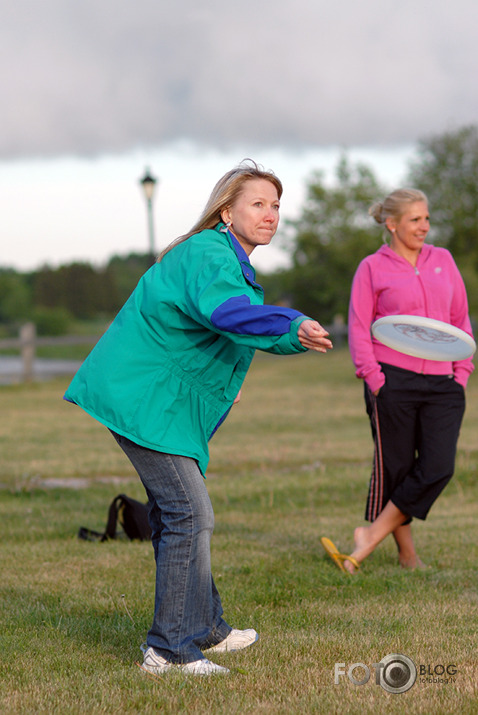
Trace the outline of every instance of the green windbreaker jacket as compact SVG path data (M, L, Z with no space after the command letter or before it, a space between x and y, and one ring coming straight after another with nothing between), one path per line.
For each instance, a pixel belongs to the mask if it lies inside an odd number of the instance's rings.
M111 325L93 349L73 379L65 394L65 399L80 406L89 414L114 431L143 446L162 452L187 456L197 460L201 472L205 474L209 458L208 441L229 410L240 389L256 349L279 354L291 354L305 351L297 336L298 327L307 316L287 308L263 305L263 290L255 281L255 273L245 252L232 234L220 223L215 229L202 231L176 246L147 271Z

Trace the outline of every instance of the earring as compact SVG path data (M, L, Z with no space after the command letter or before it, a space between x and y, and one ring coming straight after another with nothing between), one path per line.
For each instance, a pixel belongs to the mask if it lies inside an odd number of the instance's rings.
M229 221L219 230L222 232L227 233L228 231L228 230L232 224L232 223L233 222Z

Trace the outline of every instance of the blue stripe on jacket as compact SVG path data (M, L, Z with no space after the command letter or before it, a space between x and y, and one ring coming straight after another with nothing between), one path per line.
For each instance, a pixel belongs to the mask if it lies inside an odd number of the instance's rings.
M290 329L290 325L293 320L302 315L299 311L275 305L251 305L249 297L245 294L231 297L215 309L211 316L211 321L214 327L221 331L247 335L268 335L272 336L287 334ZM228 234L240 263L243 274L248 283L261 289L263 288L255 281L255 271L244 249L230 230Z
M249 296L244 295L229 298L215 309L211 317L212 324L220 331L248 335L282 335L289 332L291 322L302 314L295 310L273 305L251 305Z

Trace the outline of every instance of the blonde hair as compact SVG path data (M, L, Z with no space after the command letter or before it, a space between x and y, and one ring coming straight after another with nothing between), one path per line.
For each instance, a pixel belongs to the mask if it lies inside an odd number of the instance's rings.
M400 220L408 205L418 202L424 202L428 204L428 200L425 194L421 190L410 188L403 188L392 191L382 202L375 202L370 208L368 214L372 216L377 223L384 226L388 230L386 223L387 218L392 218L396 221Z
M161 261L165 254L176 246L202 230L214 228L222 220L221 215L224 210L232 206L242 191L245 183L253 179L264 179L275 185L279 200L283 192L282 183L272 171L263 169L251 159L245 159L236 167L225 174L215 185L201 215L189 232L177 238L162 251L157 260Z

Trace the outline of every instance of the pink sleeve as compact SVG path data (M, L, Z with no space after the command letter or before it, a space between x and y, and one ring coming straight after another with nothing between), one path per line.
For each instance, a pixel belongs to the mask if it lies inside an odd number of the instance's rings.
M353 280L349 307L348 330L349 347L352 359L356 369L356 376L365 380L370 388L374 392L384 385L385 377L375 356L371 336L370 327L376 315L375 305L376 301L371 272L371 266L366 258L359 265Z

